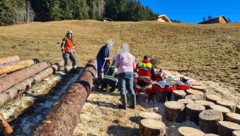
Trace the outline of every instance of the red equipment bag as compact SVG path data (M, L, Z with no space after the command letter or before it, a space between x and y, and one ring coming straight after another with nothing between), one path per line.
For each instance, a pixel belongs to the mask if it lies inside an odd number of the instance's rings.
M172 91L176 90L177 86L176 88L176 85L171 86L163 88L159 85L157 84L153 84L153 87L152 92L163 92L161 91L174 92Z

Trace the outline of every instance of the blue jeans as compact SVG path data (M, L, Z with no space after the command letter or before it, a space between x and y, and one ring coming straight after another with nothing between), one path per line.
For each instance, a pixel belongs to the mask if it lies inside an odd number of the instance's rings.
M125 95L126 94L126 90L128 90L128 91L131 95L135 95L135 93L133 87L133 72L124 72L119 74L118 75L118 79L119 85L118 83L119 90L121 95Z

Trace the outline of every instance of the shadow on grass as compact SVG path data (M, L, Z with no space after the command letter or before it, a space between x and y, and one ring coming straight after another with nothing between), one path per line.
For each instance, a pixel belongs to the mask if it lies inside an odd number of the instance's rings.
M109 103L102 101L97 101L87 100L87 102L92 104L104 107L109 108L115 109L119 109L121 108L117 105L111 104L113 103Z
M109 126L107 132L108 135L113 136L138 136L139 134L139 130L135 128L128 127L122 126Z

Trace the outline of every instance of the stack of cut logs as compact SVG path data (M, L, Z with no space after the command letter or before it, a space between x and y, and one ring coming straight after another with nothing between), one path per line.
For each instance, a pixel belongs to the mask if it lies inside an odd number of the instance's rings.
M183 136L193 136L197 135L201 136L209 135L232 136L240 136L240 105L236 105L236 103L232 101L224 99L216 94L208 93L205 87L201 85L195 85L189 90L177 90L173 91L172 96L172 101L166 101L164 104L164 117L167 121L172 122L176 122L181 123L187 120L191 121L200 126L200 130L190 127L186 127L186 126L178 128L178 135ZM143 136L166 135L166 126L161 121L162 117L159 115L154 115L157 113L140 113L139 134Z
M55 105L46 118L43 124L39 124L39 125L33 133L32 135L72 135L73 131L77 124L78 118L85 101L90 94L93 84L93 79L96 74L96 60L90 60L82 71L79 68L79 75L78 80L73 83L67 90L67 92L60 98L59 103ZM4 58L0 58L0 107L2 106L10 100L15 98L21 95L29 89L32 85L41 81L57 71L63 65L63 61L57 63L52 65L50 62L41 62L36 59L21 61L18 56L12 56ZM13 133L13 130L8 123L4 118L2 114L0 114L0 135L9 135ZM71 117L68 112L61 112L63 111L71 111Z

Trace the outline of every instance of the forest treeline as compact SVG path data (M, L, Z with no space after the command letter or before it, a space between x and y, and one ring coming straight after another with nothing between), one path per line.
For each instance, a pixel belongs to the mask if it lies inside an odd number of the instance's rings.
M0 0L0 25L8 25L13 24L26 23L34 21L48 21L69 20L74 19L83 20L90 19L97 20L101 20L104 18L108 18L115 21L134 21L151 20L155 19L158 15L154 13L150 8L142 6L139 0Z

